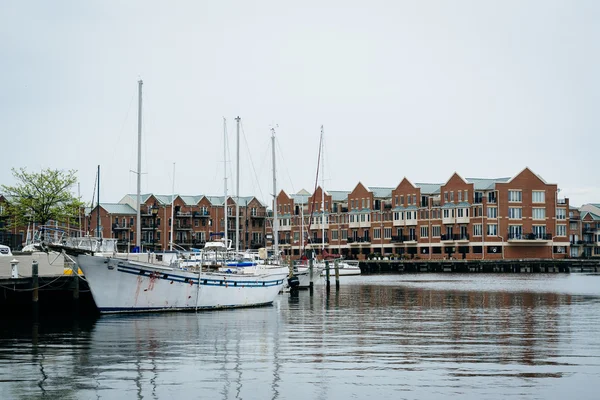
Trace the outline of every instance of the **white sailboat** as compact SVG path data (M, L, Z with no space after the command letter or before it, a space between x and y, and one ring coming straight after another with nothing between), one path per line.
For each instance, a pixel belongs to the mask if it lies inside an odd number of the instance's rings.
M241 273L236 269L221 270L227 266L228 254L227 247L221 242L217 242L213 245L208 242L202 252L202 261L198 267L181 268L178 263L167 265L163 263L152 262L154 257L148 256L148 261L126 259L112 255L78 255L77 261L86 278L95 302L101 313L115 313L149 311L196 310L247 307L271 304L284 285L287 274L257 268L253 273ZM141 105L142 81L139 81L138 152L138 227L137 236L139 244L140 228L140 210L141 126Z
M321 158L320 162L321 174L321 242L321 254L323 258L320 262L316 263L318 269L321 276L326 278L327 274L325 260L328 260L330 276L334 276L335 272L335 260L337 260L338 266L338 272L340 276L360 275L361 271L358 265L358 262L343 260L340 255L330 254L325 250L325 224L327 220L327 211L325 208L325 181L323 169L324 169L324 153L323 149L324 141L324 130L322 125L321 127L320 152Z

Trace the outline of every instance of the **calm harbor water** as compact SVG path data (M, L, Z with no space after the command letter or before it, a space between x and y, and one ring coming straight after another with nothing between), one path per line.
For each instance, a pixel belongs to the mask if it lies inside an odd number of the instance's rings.
M600 275L483 275L447 275L425 274L343 277L340 291L326 294L324 286L316 286L312 298L307 291L294 296L282 293L272 307L211 312L104 316L93 319L43 319L35 324L30 321L0 320L0 399L60 398L65 399L152 399L185 398L230 399L432 399L449 398L472 399L596 399L600 397Z

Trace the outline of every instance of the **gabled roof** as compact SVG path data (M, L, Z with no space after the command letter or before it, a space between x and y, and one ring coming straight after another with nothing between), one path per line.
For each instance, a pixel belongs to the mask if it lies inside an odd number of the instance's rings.
M444 184L444 186L448 184L453 177L456 176L461 179L464 183L468 183L461 175L456 172L454 172L448 179Z
M583 220L587 217L589 216L594 221L600 221L600 216L597 215L597 214L587 211L585 211L581 214L580 219Z
M100 203L100 205L106 212L110 214L127 215L136 215L137 211L128 204L110 203Z
M300 205L305 205L308 203L308 199L310 196L310 194L298 193L296 194L291 194L289 197L294 200L294 203Z
M382 187L368 187L367 189L372 192L374 197L377 198L390 198L391 196L392 190L394 190L394 188Z
M547 184L549 184L539 175L534 173L529 167L525 167L525 168L515 175L508 180L507 182L510 182L518 176L522 174L523 172L528 171L537 177L542 183Z
M217 206L223 206L224 202L224 196L206 196L206 197L212 205Z
M435 183L416 183L414 186L420 189L422 195L429 195L440 194L440 192L441 184Z
M172 203L171 202L171 195L166 196L164 195L156 195L152 193L147 193L145 194L140 194L140 200L142 204L146 203L150 197L154 196L154 197L160 205L164 205ZM128 194L120 201L122 202L128 197L135 203L137 200L137 194Z
M332 197L332 201L339 202L347 202L348 195L352 192L349 191L341 190L332 190L326 192Z
M466 181L473 184L474 190L491 190L495 189L496 183L503 183L507 182L512 178L506 177L501 178L466 178Z
M193 206L198 204L204 197L203 195L190 196L184 195L180 195L177 197L181 198L184 203L189 206ZM169 202L170 204L170 200L169 198Z

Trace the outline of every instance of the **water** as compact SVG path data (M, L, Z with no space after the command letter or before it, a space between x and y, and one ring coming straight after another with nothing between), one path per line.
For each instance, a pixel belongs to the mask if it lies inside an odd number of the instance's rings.
M324 286L316 286L313 298L301 291L298 296L280 295L272 307L214 312L103 316L92 320L43 320L38 323L0 320L0 399L60 398L65 399L156 399L179 398L239 399L432 399L449 398L472 399L596 399L600 388L600 275L447 275L425 274L343 277L341 289L326 296Z

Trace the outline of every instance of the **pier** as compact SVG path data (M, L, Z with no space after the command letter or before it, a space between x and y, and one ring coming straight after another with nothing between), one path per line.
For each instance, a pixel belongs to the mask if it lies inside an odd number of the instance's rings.
M600 272L600 260L564 259L525 259L523 260L368 260L360 261L359 265L362 274L399 273L595 273Z
M15 253L15 257L3 257L0 261L0 315L29 316L30 310L36 317L38 313L47 314L68 314L85 310L86 313L97 312L91 293L85 279L73 273L71 264L67 263L62 259L50 262L42 256L20 255ZM13 268L13 259L18 261L17 268Z

